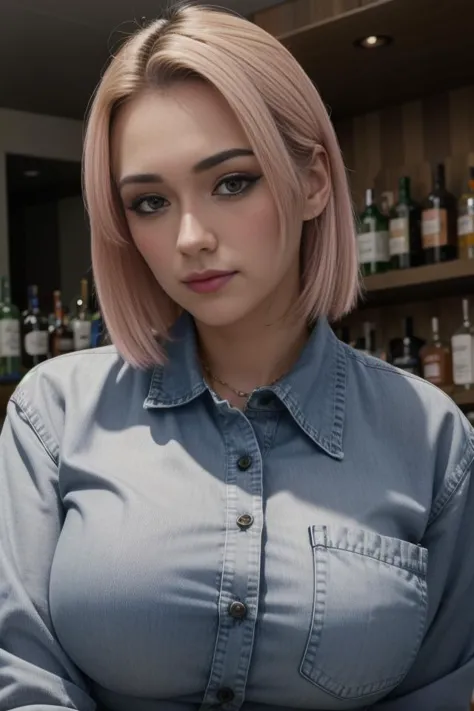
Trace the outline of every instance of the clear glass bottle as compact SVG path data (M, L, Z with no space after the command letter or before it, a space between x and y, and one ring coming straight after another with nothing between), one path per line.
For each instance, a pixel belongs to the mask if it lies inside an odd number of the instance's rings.
M20 314L19 310L15 305L11 303L10 288L10 283L8 277L4 276L1 281L0 327L0 369L1 377L7 380L13 380L21 378L21 346L20 323Z
M470 320L470 307L468 299L462 299L462 309L463 321L460 327L451 338L453 366L453 380L456 385L468 389L474 387L474 330Z
M355 347L362 352L385 361L387 360L387 355L385 351L377 345L377 331L374 323L367 321L363 323L363 336L356 341Z
M77 312L71 323L74 341L74 350L81 350L90 348L91 344L91 314L89 308L89 293L88 282L85 278L81 280L81 293L80 297L77 301Z
M430 342L423 347L420 354L423 368L423 377L430 382L440 387L452 386L453 380L452 356L450 347L441 341L439 333L439 318L433 317L431 321L432 331L432 337Z
M375 191L369 188L366 192L366 207L360 218L360 222L357 237L360 269L363 276L367 276L384 272L388 270L390 266L389 259L389 232L388 217L382 214L375 202Z
M357 344L357 349L366 354L371 356L375 355L376 347L376 334L374 324L371 322L367 321L363 323L363 334L362 338L358 339Z
M470 167L468 184L466 192L460 198L458 204L457 237L458 235L458 255L460 259L474 259L474 167Z

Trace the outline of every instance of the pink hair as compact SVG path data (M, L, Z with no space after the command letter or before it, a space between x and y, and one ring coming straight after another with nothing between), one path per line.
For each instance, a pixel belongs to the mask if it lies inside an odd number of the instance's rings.
M206 81L220 92L238 117L265 175L279 211L283 236L302 198L302 175L322 149L326 153L332 182L331 194L324 212L316 219L304 223L301 258L302 268L302 290L298 308L310 322L323 315L331 321L337 321L354 307L359 293L359 276L353 211L345 169L337 139L323 102L308 76L282 44L256 25L226 12L193 6L179 8L166 20L157 20L131 37L109 65L96 92L89 116L84 149L84 185L91 226L93 267L100 306L110 337L123 357L134 366L145 367L164 361L161 344L178 312L177 306L165 295L132 241L111 175L110 130L116 111L139 92L191 77Z

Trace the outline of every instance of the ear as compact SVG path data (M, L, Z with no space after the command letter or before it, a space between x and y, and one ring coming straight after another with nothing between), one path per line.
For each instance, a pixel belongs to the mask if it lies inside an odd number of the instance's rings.
M306 172L303 180L305 192L303 210L303 221L311 220L320 215L326 207L331 193L331 179L329 162L327 154L325 150L322 146L316 146L313 152L312 163Z

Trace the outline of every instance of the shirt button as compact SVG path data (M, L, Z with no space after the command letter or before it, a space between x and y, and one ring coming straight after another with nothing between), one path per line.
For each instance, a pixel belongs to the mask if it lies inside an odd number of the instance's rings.
M235 601L229 605L229 615L235 619L244 619L247 615L247 607L244 603Z
M219 702L222 703L227 703L233 700L235 695L232 689L228 688L222 688L218 690L216 695Z
M248 470L252 464L252 458L248 455L244 455L238 459L237 464L239 470L244 471Z
M252 525L254 521L254 517L249 514L245 514L238 517L237 522L238 526L242 528L248 528Z

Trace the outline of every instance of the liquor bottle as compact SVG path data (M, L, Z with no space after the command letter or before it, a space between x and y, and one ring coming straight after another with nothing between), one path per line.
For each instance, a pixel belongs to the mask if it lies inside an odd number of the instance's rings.
M393 191L385 191L381 193L380 200L380 212L389 219L389 217L395 202L394 195Z
M421 236L421 207L411 199L410 190L410 178L405 176L399 179L399 199L397 204L392 208L389 226L390 235L389 242L390 264L393 269L401 269L419 266L423 259Z
M22 326L22 354L23 366L27 369L34 367L48 358L49 352L49 345L48 320L41 312L39 307L38 288L35 284L28 288L28 309L23 313Z
M81 279L81 293L80 297L77 301L77 312L71 323L74 342L74 350L82 350L91 347L91 316L88 303L88 283L87 279Z
M73 333L69 326L65 321L63 308L60 290L53 291L54 313L54 324L50 331L50 348L51 356L55 357L74 350L74 342Z
M467 191L460 197L458 205L458 220L457 224L458 248L459 258L464 259L474 259L474 167L470 167L468 185Z
M403 338L393 339L390 343L390 359L393 365L401 369L420 376L422 371L421 366L420 352L426 342L414 335L413 321L413 317L406 317L403 321Z
M453 379L455 384L468 389L474 387L474 330L471 324L468 299L462 299L462 306L463 322L460 328L456 331L451 340L453 364Z
M374 324L367 321L363 323L363 336L357 340L356 344L356 348L362 352L368 355L375 355L376 349L376 334Z
M445 184L445 169L443 164L438 164L434 172L433 189L425 202L422 214L422 241L424 253L424 260L428 264L446 261L457 258L457 206L456 198L447 191Z
M380 212L375 202L375 193L373 189L368 189L366 192L366 208L360 217L360 221L357 239L358 243L359 261L361 272L363 276L367 276L384 272L389 268L389 241L388 218Z
M17 307L11 303L10 290L10 286L8 277L2 277L1 286L0 329L0 371L2 379L11 380L19 379L21 376L21 348L20 325L20 313Z
M432 327L432 337L431 342L425 345L422 349L420 354L423 368L423 377L430 382L440 387L451 386L453 382L452 365L452 356L450 347L442 342L439 335L439 323L438 318L433 317L431 321Z

